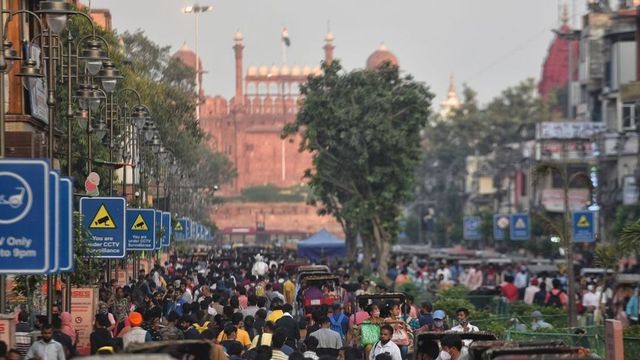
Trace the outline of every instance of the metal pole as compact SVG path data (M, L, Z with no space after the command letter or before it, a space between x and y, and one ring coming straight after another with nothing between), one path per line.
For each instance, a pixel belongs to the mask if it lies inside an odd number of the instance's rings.
M573 247L571 236L571 226L572 228L569 204L569 178L567 166L566 149L565 147L565 158L563 162L562 172L564 187L564 204L563 225L564 238L566 250L565 252L567 265L567 287L568 305L569 327L576 327L576 311L574 281Z
M68 49L67 47L67 117L68 121L67 126L67 176L72 177L72 132L73 116L72 99L71 95L72 91L72 68L71 63L72 59L71 52L73 47L72 44L73 39L70 31L67 38ZM66 286L65 287L65 293L63 307L66 312L71 312L71 272L63 275L65 279Z
M195 55L196 80L197 99L196 110L196 120L199 120L200 116L200 86L201 88L200 79L200 71L199 56L198 58L199 52L199 13L197 10L195 13L195 38L196 36L195 43Z
M567 93L567 115L569 120L573 119L572 93L573 71L573 36L572 31L573 30L569 29L569 33L567 34L568 50L568 70Z
M4 158L5 154L5 96L4 90L5 88L5 74L7 67L6 60L4 56L4 52L0 52L0 158ZM6 311L6 275L0 275L0 314L4 314ZM4 39L4 17L0 17L0 39ZM0 14L2 14L4 9L4 1L0 0Z
M48 68L47 77L48 95L47 102L48 106L49 134L48 153L51 166L54 167L54 136L55 106L56 102L55 95L54 61L53 34L50 28L48 31ZM51 325L53 317L52 311L55 293L55 287L53 275L47 275L47 308L48 320Z

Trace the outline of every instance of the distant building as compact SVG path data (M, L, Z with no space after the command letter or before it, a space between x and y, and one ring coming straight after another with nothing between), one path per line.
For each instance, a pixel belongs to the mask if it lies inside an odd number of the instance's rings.
M569 40L564 34L570 34L572 31L568 24L568 18L565 6L565 13L563 17L563 23L558 30L555 38L549 47L548 53L542 67L542 72L538 88L540 95L547 98L556 90L567 86L569 75L569 50L571 45L571 50L572 81L577 80L578 72L579 50L579 41L576 39Z
M209 145L212 149L229 157L237 171L237 176L232 185L223 187L220 193L224 195L238 195L243 189L264 185L273 185L279 188L288 188L302 184L304 171L312 167L312 154L299 152L300 138L282 139L281 135L284 125L294 121L300 105L299 87L310 77L322 74L320 66L298 65L251 65L245 70L243 35L238 31L234 36L235 76L235 95L229 99L219 96L206 96L201 91L200 125L210 136ZM283 230L300 230L317 231L322 221L326 222L327 218L320 219L313 209L302 203L276 209L273 204L253 204L248 210L246 205L227 204L218 211L215 220L222 228L226 225L241 226L254 226L246 222L248 218L261 216L278 211L281 216L266 219L268 229L278 227ZM374 69L387 62L398 65L398 58L382 44L366 61L366 68ZM184 45L175 55L189 66L195 68L196 54ZM324 59L329 62L333 60L334 42L333 34L327 32L324 42ZM342 231L332 219L326 227L334 233Z
M448 119L452 115L454 111L460 108L461 102L457 94L454 81L453 75L451 75L450 78L449 86L447 94L447 98L441 102L440 107L440 117L443 119Z

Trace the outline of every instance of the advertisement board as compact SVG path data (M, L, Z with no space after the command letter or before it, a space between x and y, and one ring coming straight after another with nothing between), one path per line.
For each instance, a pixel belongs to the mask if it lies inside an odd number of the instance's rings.
M542 204L547 211L552 212L564 212L564 189L548 188L542 190ZM585 209L590 200L590 191L587 189L570 189L568 193L570 210L574 211Z
M98 288L71 288L71 310L73 326L78 333L77 353L81 355L89 355L91 350L90 343L90 335L93 330L94 317L96 312L96 306L98 294Z
M0 341L4 341L9 349L15 348L15 316L11 315L0 315Z

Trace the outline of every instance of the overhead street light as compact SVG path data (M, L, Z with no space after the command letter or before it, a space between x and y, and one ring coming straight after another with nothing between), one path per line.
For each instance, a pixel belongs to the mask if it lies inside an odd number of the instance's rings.
M211 12L214 10L213 6L201 6L197 4L196 5L188 6L183 9L183 13L191 13L195 14L195 61L196 83L197 98L196 111L196 120L199 120L200 116L199 108L200 104L200 97L201 87L200 76L202 72L200 68L199 53L199 13Z

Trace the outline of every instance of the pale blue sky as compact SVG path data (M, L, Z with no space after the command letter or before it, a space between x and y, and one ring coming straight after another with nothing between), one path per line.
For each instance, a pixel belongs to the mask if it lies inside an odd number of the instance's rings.
M322 0L197 0L91 0L93 8L110 8L114 27L118 32L142 30L154 41L162 45L170 45L176 51L184 42L195 49L195 15L180 12L183 7L197 3L214 6L214 11L200 15L200 54L205 72L203 86L208 95L232 96L234 89L233 35L239 29L245 37L245 70L250 65L269 65L282 63L280 35L283 26L288 27L291 40L288 56L288 64L317 66L323 57L323 41L328 21L335 38L335 55L347 69L363 67L367 57L382 43L397 55L402 69L430 86L438 103L446 93L449 76L453 72L459 90L463 81L478 91L481 102L487 102L505 88L529 77L539 78L542 64L553 36L551 29L559 24L558 11L560 0ZM576 23L585 9L586 0L572 0Z

